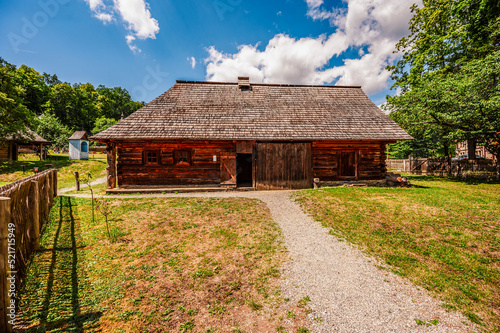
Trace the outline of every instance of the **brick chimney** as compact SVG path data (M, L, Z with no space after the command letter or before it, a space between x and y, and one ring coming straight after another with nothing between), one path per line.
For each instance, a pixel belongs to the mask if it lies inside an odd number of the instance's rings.
M249 77L238 77L238 86L240 90L250 90L251 86L250 87Z

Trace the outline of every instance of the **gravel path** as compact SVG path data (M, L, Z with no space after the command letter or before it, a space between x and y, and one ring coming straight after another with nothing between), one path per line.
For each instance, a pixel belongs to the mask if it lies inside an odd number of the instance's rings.
M101 177L103 178L99 178L92 182L91 183L92 186L95 185L101 184L106 182L107 178L108 177ZM75 186L72 187L60 189L58 190L58 194L63 194L70 191L74 191L75 190ZM80 187L81 189L87 187L87 185L85 184L81 184Z
M243 197L260 199L268 205L273 218L281 228L287 249L292 260L284 267L281 284L283 297L295 303L307 295L312 300L307 304L313 311L308 317L310 322L309 326L313 332L472 332L474 328L463 315L456 312L447 312L440 306L440 302L429 296L426 292L392 273L378 269L376 265L376 260L367 256L346 242L339 241L317 222L303 212L297 204L290 199L291 191L272 191L268 192L228 192L149 195L127 195L122 198L166 197ZM438 320L438 324L429 326L417 325L415 319L425 321ZM318 323L313 318L321 317L322 322Z

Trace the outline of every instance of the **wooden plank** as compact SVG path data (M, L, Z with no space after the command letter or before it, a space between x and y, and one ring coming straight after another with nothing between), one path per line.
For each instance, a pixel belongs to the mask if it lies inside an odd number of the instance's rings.
M10 304L9 290L10 286L7 277L10 275L6 273L11 270L8 264L8 225L11 221L11 199L2 197L0 199L0 332L12 332L12 327L8 322L9 318L8 316L9 312L8 308Z
M312 187L312 151L310 143L275 142L277 143L256 143L256 150L257 155L256 186L258 190L282 189L307 188Z
M107 162L107 189L112 189L116 188L116 172L117 174L116 167L116 148L115 144L111 143L106 144Z
M40 204L39 189L39 185L37 181L31 181L31 186L28 198L28 205L30 208L31 213L30 226L33 230L34 236L34 250L38 250L40 246L40 234L41 230L40 219Z
M236 153L222 153L220 156L220 176L221 182L220 180L221 185L236 186L237 182Z

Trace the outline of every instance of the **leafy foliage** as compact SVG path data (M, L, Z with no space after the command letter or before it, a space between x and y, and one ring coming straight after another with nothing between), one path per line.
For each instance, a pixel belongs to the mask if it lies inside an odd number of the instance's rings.
M92 131L93 134L96 134L105 130L113 125L117 123L117 120L110 118L101 117L101 118L96 119L95 124L95 126Z
M498 156L499 125L500 111L498 83L500 75L499 59L500 31L500 2L492 0L423 0L423 7L413 6L414 15L410 22L408 37L402 38L396 46L396 52L402 52L402 59L388 69L392 71L393 87L401 90L400 95L389 97L385 108L393 112L389 116L417 139L414 144L402 144L394 147L399 155L412 145L422 148L413 155L439 155L437 151L443 151L446 156L454 142L466 140L474 146L477 142L486 145L487 149Z
M67 129L71 132L78 130L85 130L90 133L96 126L101 128L113 121L118 121L122 115L126 117L145 104L145 103L133 101L128 91L120 87L108 88L102 85L96 88L90 83L71 84L66 82L61 82L56 75L52 75L45 73L41 74L24 64L18 68L0 58L0 140L14 133L23 132L30 128L34 129L40 127L55 146L65 145L64 139ZM97 126L96 119L107 119L107 123ZM39 122L35 120L35 116L42 116L47 118Z
M68 139L72 134L72 131L66 126L61 123L58 118L53 115L49 113L46 113L41 116L38 119L35 123L36 127L35 131L41 136L52 143L53 146L58 147L64 147L67 145Z
M33 119L33 114L23 103L23 98L25 91L21 84L21 78L15 70L15 66L11 65L0 58L0 140L4 139L13 134L26 131Z

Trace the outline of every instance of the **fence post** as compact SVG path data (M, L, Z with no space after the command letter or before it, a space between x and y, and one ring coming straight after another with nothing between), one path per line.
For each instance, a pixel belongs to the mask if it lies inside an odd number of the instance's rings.
M408 156L409 171L411 174L412 172L412 166L411 155Z
M75 179L75 183L76 191L80 191L79 173L78 172L74 172Z
M58 195L58 189L57 185L58 187L57 178L57 170L53 170L52 173L53 171L53 185L54 193L54 197L55 199Z
M0 332L12 332L12 325L8 324L9 319L8 315L10 310L8 308L10 304L10 299L9 295L10 283L7 279L7 272L11 270L8 267L8 225L11 220L11 199L9 198L0 197L0 250L1 254L0 259Z
M48 186L48 190L49 206L52 206L54 198L53 180L53 176L54 177L52 172L48 172L47 174Z
M29 206L32 211L32 223L34 231L34 240L35 238L34 250L38 250L40 246L40 218L39 185L37 181L31 181L31 186L29 196Z

